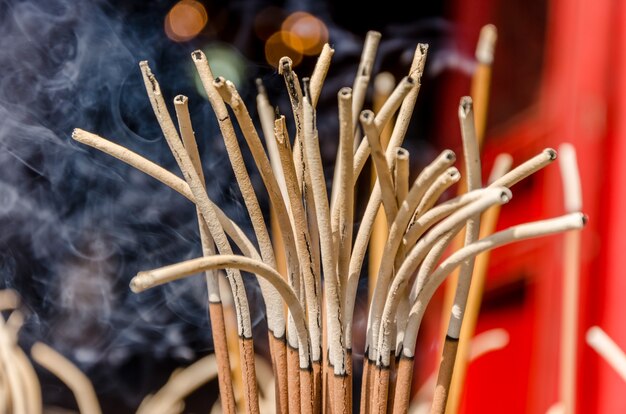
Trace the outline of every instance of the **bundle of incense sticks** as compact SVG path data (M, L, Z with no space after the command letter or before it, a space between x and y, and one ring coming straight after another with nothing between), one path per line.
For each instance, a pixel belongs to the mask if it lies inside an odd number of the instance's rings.
M284 79L291 106L294 136L290 137L286 116L273 108L260 80L257 101L258 123L253 120L234 83L213 74L204 52L194 51L191 56L216 117L255 235L256 243L209 198L186 96L174 96L175 123L157 80L147 62L139 63L148 98L183 178L120 145L85 130L76 129L71 137L129 164L175 190L195 204L204 256L138 273L129 284L135 293L204 271L206 278L215 355L177 373L160 392L146 399L139 412L179 411L185 395L217 375L222 412L234 413L237 407L230 366L239 365L243 382L243 404L247 413L273 411L281 413L351 413L357 403L362 413L407 412L410 403L414 353L421 320L433 294L451 272L460 266L471 275L475 255L506 244L584 227L587 218L577 210L562 216L515 226L477 239L481 213L492 207L505 204L512 198L511 186L556 160L556 151L548 148L510 170L498 163L487 186L483 187L472 99L464 96L459 105L466 191L453 198L440 202L442 195L462 178L453 151L445 150L420 172L411 175L408 151L402 146L418 95L428 47L419 43L406 77L400 80L376 113L364 108L380 33L368 33L354 85L338 90L339 141L332 187L329 195L320 152L316 108L334 50L326 44L310 77L300 79L287 56L279 61L279 73ZM382 252L369 307L360 401L354 402L352 349L353 319L358 283L377 214L381 205L387 224ZM242 271L258 279L265 304L275 390L267 390L267 381L257 381L263 363L255 356L250 313ZM9 356L16 348L11 320L1 330L3 366L0 389L17 412L33 412L28 404L41 405L35 397L24 398L26 391L35 394L38 387L24 380L32 377ZM81 412L100 412L93 389L78 370L41 343L31 350L36 361L63 379L76 394ZM239 360L234 364L228 351L225 309L219 286L222 269L230 287L236 319ZM362 217L355 217L355 184L369 158L377 175ZM254 189L236 135L234 121L238 124L265 187ZM270 234L255 192L266 191L271 202L274 234ZM450 383L438 381L431 412L443 412ZM442 370L451 373L454 367L455 341L451 339L452 357L444 355ZM466 244L450 253L451 241L466 227ZM460 325L465 308L454 303L451 320ZM387 127L391 133L381 146L381 131ZM233 244L241 254L233 254Z

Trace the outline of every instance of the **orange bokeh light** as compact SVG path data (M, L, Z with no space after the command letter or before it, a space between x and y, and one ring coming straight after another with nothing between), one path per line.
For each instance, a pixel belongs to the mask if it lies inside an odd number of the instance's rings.
M324 44L328 41L329 33L327 27L321 20L310 13L300 11L293 13L286 18L281 27L282 33L290 34L290 36L285 36L284 42L293 49L298 50L305 55L315 55L321 52ZM297 43L292 44L293 39L298 39ZM296 48L301 47L301 49Z
M279 60L286 55L291 58L294 66L298 65L302 60L303 56L302 55L303 46L299 37L290 32L278 31L269 37L265 44L265 56L268 63L274 67L278 67Z
M202 30L208 22L208 15L205 6L196 0L181 0L172 7L165 19L165 33L170 39L178 42L182 42L190 40L197 36Z

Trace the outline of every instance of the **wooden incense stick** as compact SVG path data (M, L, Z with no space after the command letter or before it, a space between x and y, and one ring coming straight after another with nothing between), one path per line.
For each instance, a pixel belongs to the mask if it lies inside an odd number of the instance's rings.
M10 328L8 321L5 323L4 318L0 316L0 365L3 369L7 388L8 388L7 399L13 412L17 414L28 414L29 404L27 400L18 363L15 359L15 349L17 346L17 329Z
M455 364L455 371L452 378L447 408L451 412L457 412L460 401L460 396L470 358L470 346L479 314L489 258L489 250L477 256L471 282L466 309L463 320ZM487 210L481 218L480 239L486 237L494 232L501 206L496 205ZM512 163L512 157L508 154L501 154L496 157L488 180L490 184L501 177L509 171Z
M463 321L455 365L455 370L452 379L447 407L451 412L457 412L461 399L462 390L469 361L470 343L473 336L479 313L489 260L489 250L477 256L474 269L466 308ZM481 219L480 238L486 237L494 232L500 211L500 206L494 206L483 214ZM512 163L512 157L508 154L500 154L495 161L488 181L491 183L500 178L508 172Z
M211 207L204 187L194 168L191 160L185 150L167 109L158 83L148 66L147 62L143 61L140 65L147 93L160 126L174 156L190 186L195 198L197 205L201 210L220 253L227 254L232 252L223 230L217 223L214 211ZM241 275L236 271L228 270L227 275L232 289L237 316L240 350L244 356L253 345L249 309ZM246 408L249 413L258 413L258 398L254 370L254 364L248 359L244 359L242 366L242 376L246 382L246 388L244 393L246 400Z
M435 393L431 410L433 414L443 414L447 403L448 395L454 367L463 317L467 300L474 264L473 258L460 266L457 287L445 341ZM466 173L467 178L466 185L467 190L470 191L481 187L481 174L480 153L475 130L472 101L470 97L462 97L459 107L459 118L461 125L462 138ZM478 239L480 227L480 215L468 219L465 230L465 246Z
M600 354L603 358L617 373L626 382L626 354L603 329L597 326L593 326L586 332L586 340L589 345Z
M215 354L211 354L202 358L185 368L174 371L164 386L155 393L144 398L137 411L137 414L164 414L175 410L182 411L181 405L185 397L204 384L214 379L220 374ZM220 398L223 408L223 397L220 393Z
M352 88L353 93L352 110L352 118L357 119L363 107L365 100L368 85L371 78L376 57L378 47L381 37L381 33L376 31L368 31L366 37L355 79Z
M437 289L450 273L464 261L487 250L496 248L506 244L532 238L545 236L570 230L582 228L585 224L587 219L582 213L574 213L563 216L515 226L499 232L471 244L457 251L444 260L428 278L412 307L404 338L402 357L408 361L414 357L415 344L420 324L428 303ZM397 399L409 399L409 393L395 395ZM394 406L409 404L399 401Z
M331 60L335 51L327 42L323 47L317 61L310 79L311 102L314 108L316 107L321 93L322 87L330 66Z
M222 305L217 272L205 272L209 305L209 314L215 351L218 362L218 384L223 408L225 413L235 413L236 409L232 381L230 373L230 364L226 339L226 332L224 320L224 311ZM205 181L200 158L188 108L188 98L180 94L174 100L180 133L186 150L202 183ZM203 256L211 256L217 253L214 242L198 208L197 210L198 220Z
M559 396L565 414L576 414L577 377L578 373L577 365L579 309L580 261L580 253L581 235L579 231L571 231L564 235L562 298L560 354ZM559 163L563 185L564 203L565 211L570 213L582 210L582 193L575 149L571 144L562 144L559 148Z
M52 348L40 342L36 342L31 349L31 355L36 362L61 380L72 392L76 400L79 410L81 414L100 414L101 410L99 402L91 381L71 362Z
M380 206L373 227L368 250L368 303L371 298L375 285L377 273L382 259L382 253L384 249L384 245L388 235L388 224L384 214L384 209ZM372 104L374 113L379 112L384 104L392 93L396 83L393 75L389 72L383 72L376 75L374 79ZM380 131L380 140L383 151L386 150L392 132L393 124L393 119ZM372 168L371 181L371 186L375 186L376 176L376 171ZM405 183L408 188L408 176ZM396 181L394 176L394 185L397 185ZM397 163L394 172L398 169Z

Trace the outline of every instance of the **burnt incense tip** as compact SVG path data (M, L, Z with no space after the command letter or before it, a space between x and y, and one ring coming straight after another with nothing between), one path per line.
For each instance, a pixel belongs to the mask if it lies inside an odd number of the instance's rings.
M511 200L512 196L512 194L511 190L507 188L503 188L501 191L500 196L500 198L503 203L507 203Z
M548 148L543 151L548 154L549 158L549 159L553 161L557 159L557 153L554 149L550 148Z
M589 218L587 214L581 213L581 221L583 226L586 226L587 222L588 224Z
M203 60L204 56L204 53L200 50L196 50L191 53L192 59L199 61Z
M150 282L151 276L149 272L139 272L136 276L132 278L129 284L130 289L134 293L138 293L142 292L150 287Z
M303 77L302 80L302 85L303 91L305 98L309 99L310 102L310 78L308 77Z
M224 84L226 82L225 78L221 76L216 76L213 82L216 86Z
M292 68L292 59L287 56L283 56L279 61L279 65L278 68L279 70L279 74L283 75L282 74L291 72Z
M471 97L469 96L465 96L461 98L460 103L459 109L461 114L464 116L466 116L472 111L473 107L473 102Z
M174 103L177 104L185 104L188 102L188 98L184 95L180 94L174 98Z
M339 90L338 95L340 97L348 97L352 95L352 89L349 87L344 87Z
M460 177L460 173L456 167L451 167L447 172L450 178L458 178Z
M79 128L74 128L71 134L71 138L75 140L79 140L79 136L83 130L82 130Z
M370 122L373 118L374 120L374 113L370 110L363 110L360 115L360 120L363 122Z
M400 147L399 146L396 150L396 158L401 159L408 159L410 154L409 151L404 148Z
M448 149L444 151L444 156L447 160L452 161L452 162L456 160L456 154L451 150Z

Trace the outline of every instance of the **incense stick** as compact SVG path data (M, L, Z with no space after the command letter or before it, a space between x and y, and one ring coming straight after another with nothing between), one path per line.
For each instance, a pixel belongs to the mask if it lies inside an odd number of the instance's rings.
M451 412L457 412L461 400L462 390L469 361L470 345L473 336L479 313L489 260L489 250L477 256L471 282L467 304L463 320L455 364L455 370L452 379L447 407ZM499 179L509 171L513 161L511 156L505 153L497 155L488 180L489 185ZM494 233L500 210L500 206L493 206L484 213L481 220L480 239Z
M576 414L577 369L578 328L580 269L580 253L581 235L579 231L573 231L565 234L564 238L562 296L560 355L560 387L559 391L560 401L566 414ZM582 193L575 149L571 144L562 144L559 148L559 163L563 185L564 203L565 211L570 213L582 210Z
M182 402L185 397L204 384L215 378L220 374L215 355L211 354L202 358L185 368L174 371L164 386L159 389L155 394L149 395L142 401L137 411L137 414L164 414L175 410L179 407L179 411L182 411ZM220 392L220 397L223 405L223 398ZM228 369L227 374L230 373Z
M368 31L365 40L357 72L352 88L353 93L352 110L352 119L357 119L363 107L368 86L372 73L378 47L381 37L381 33L376 31Z
M310 80L311 100L312 106L316 108L326 76L328 72L332 57L335 51L327 42L323 47L317 61Z
M219 367L218 374L219 378L218 382L224 413L235 413L236 409L232 381L230 373L230 364L226 341L226 334L222 304L219 288L218 275L214 272L205 272L209 304L209 314L215 351ZM186 150L203 185L205 181L200 158L188 109L188 98L179 94L174 100L180 133ZM210 256L216 254L215 244L198 208L196 208L203 255Z
M80 371L74 364L52 348L40 342L36 342L31 349L31 355L36 362L61 380L72 392L76 400L80 412L84 414L101 414L101 409L94 388L87 376Z
M572 213L560 217L523 224L509 228L477 241L457 251L448 257L428 278L417 298L411 310L404 340L403 355L412 359L415 347L415 343L420 323L427 305L437 288L454 269L467 259L490 249L494 249L509 243L548 235L581 228L585 225L587 218L581 213Z
M149 68L147 62L143 61L140 65L147 93L160 126L168 144L194 195L196 202L202 213L218 248L221 254L228 254L232 252L223 230L217 223L214 211L211 207L205 190L196 172L190 159L182 145L181 140L174 126L161 93L159 84ZM243 354L251 346L252 336L249 309L241 275L229 269L227 275L233 294L237 318L240 347ZM250 379L256 378L253 364L245 364L249 360L244 360L242 376L246 382L246 389L244 394L246 398L246 407L249 413L258 413L258 401L256 381L252 383ZM257 223L259 227L264 227L264 223ZM267 249L267 246L261 246L261 250Z
M481 28L480 34L475 53L476 60L478 64L472 79L470 96L471 95L475 104L474 108L476 124L476 134L479 148L481 148L485 135L488 108L492 66L494 58L495 47L497 39L497 31L495 26L491 24L487 24Z
M454 367L463 317L467 300L474 264L473 257L459 267L458 282L444 346L433 404L431 410L433 414L444 414ZM480 153L475 130L472 101L470 97L462 97L459 107L459 118L461 127L466 173L467 178L466 185L467 190L470 191L481 187L481 174ZM480 215L468 219L465 230L465 246L478 239L480 227Z
M586 340L589 345L600 354L603 358L616 372L625 382L626 380L626 353L615 343L613 339L609 336L599 326L593 326L586 332Z

